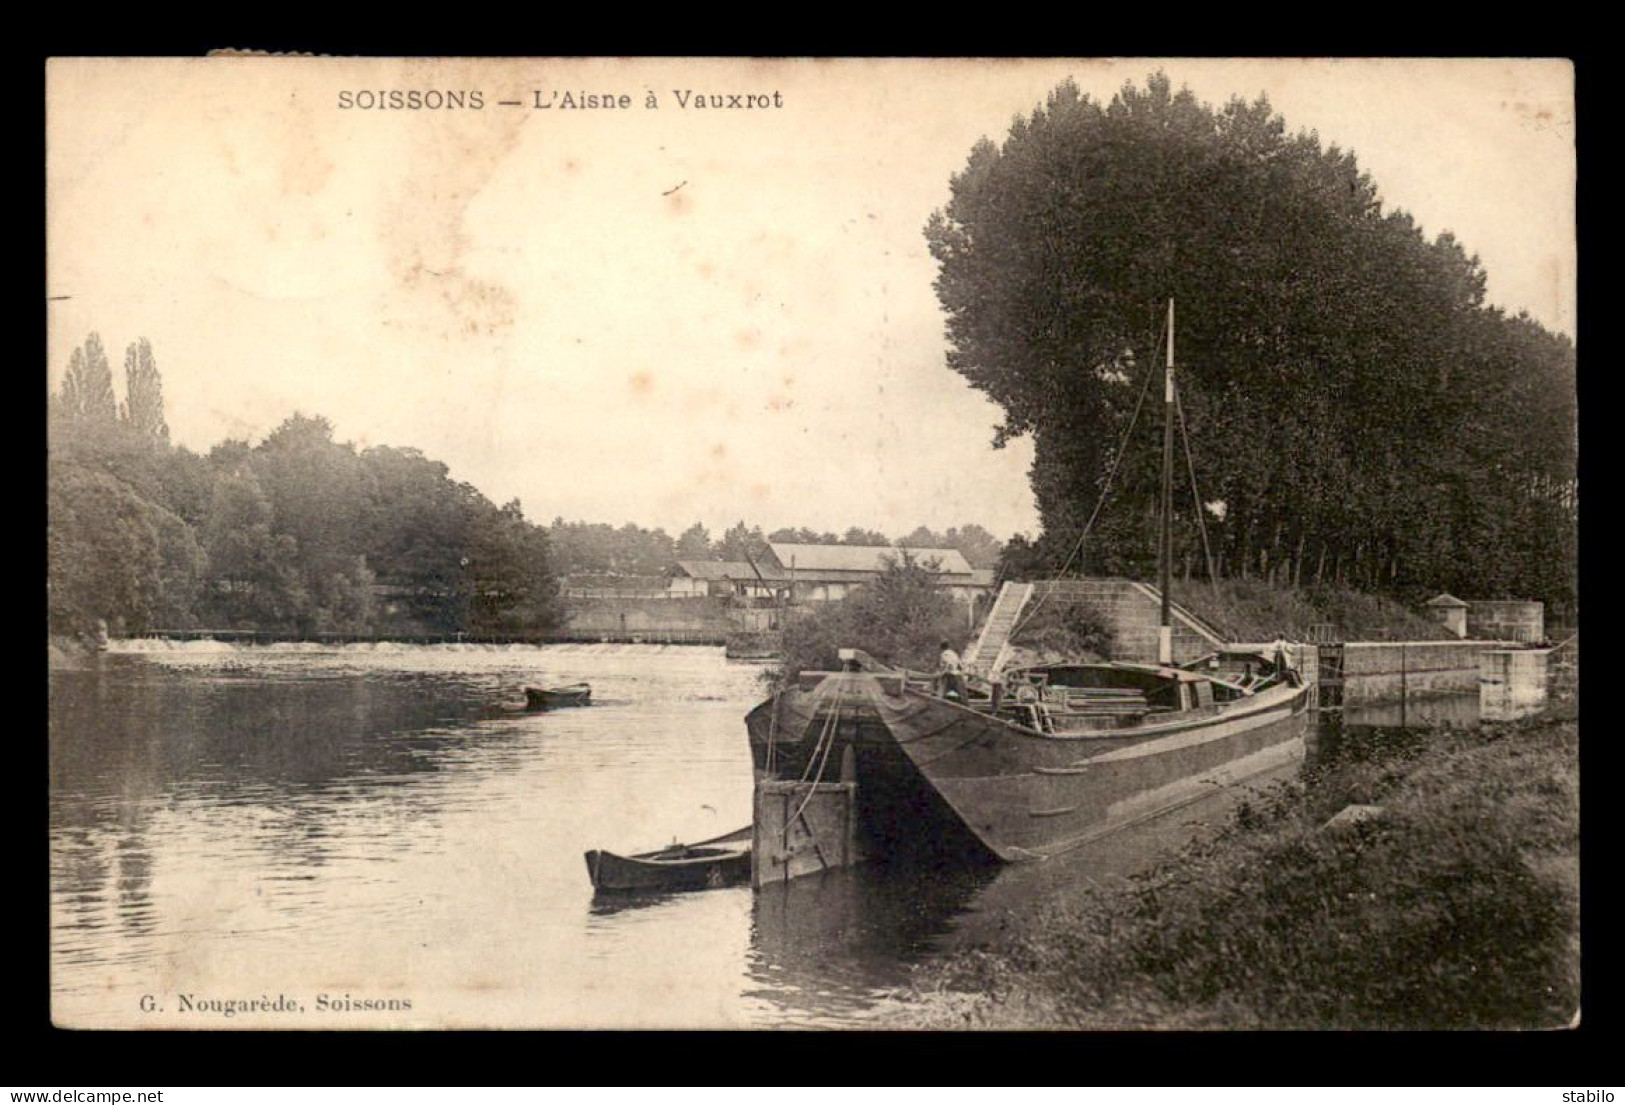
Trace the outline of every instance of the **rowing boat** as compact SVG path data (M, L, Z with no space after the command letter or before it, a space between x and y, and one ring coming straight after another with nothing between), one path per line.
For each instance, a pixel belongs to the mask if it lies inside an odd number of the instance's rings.
M602 850L589 850L584 854L589 875L596 890L602 892L647 892L709 889L748 881L750 876L752 828L748 826L728 834L693 844L674 843L660 850L625 856Z
M534 710L586 706L590 704L591 688L589 684L580 683L561 687L553 688L525 687L528 708Z

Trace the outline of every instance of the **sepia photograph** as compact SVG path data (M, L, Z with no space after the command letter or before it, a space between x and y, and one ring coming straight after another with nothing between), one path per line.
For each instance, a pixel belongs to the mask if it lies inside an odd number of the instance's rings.
M1581 1024L1576 130L1574 64L1542 58L347 58L226 52L200 57L53 57L46 64L49 1017L57 1028L136 1030L1552 1030Z

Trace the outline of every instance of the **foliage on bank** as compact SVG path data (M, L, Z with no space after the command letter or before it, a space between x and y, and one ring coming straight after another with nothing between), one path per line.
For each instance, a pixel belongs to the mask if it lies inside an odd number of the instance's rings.
M1307 639L1316 626L1329 626L1338 640L1441 640L1454 638L1443 626L1387 596L1369 594L1331 585L1300 587L1275 585L1263 580L1222 579L1214 583L1196 579L1174 589L1175 601L1215 628L1229 641L1268 641L1278 638Z
M201 456L169 442L159 373L148 342L133 343L126 357L126 401L115 405L111 369L98 336L74 351L60 391L50 398L48 417L48 616L52 635L84 638L104 622L114 634L192 628L355 633L406 631L530 634L553 626L560 612L546 531L528 523L517 500L499 507L416 450L380 446L363 450L335 441L327 420L294 414L256 445L227 440Z
M1037 543L1011 542L1004 567L1016 579L1052 574L1067 560L1117 463L1117 477L1075 570L1153 579L1161 457L1160 388L1154 387L1119 456L1143 387L1163 357L1167 300L1176 300L1180 395L1216 574L1302 586L1328 584L1423 598L1442 589L1481 598L1573 599L1577 513L1576 354L1571 339L1485 304L1485 270L1448 232L1430 239L1405 211L1385 210L1376 185L1349 153L1287 128L1264 99L1209 107L1159 74L1101 104L1067 81L997 143L982 139L951 182L951 199L926 226L951 346L947 363L1005 411L996 442L1031 434L1036 454L1030 475L1044 531ZM1175 565L1207 571L1183 455L1176 476Z
M874 579L839 601L802 608L786 621L783 633L784 660L773 677L784 681L793 680L800 671L839 670L838 649L861 649L882 662L924 672L936 672L942 641L961 649L967 637L965 610L936 583L936 572L903 551Z
M1010 922L1015 934L997 947L968 951L923 975L902 1019L914 1027L1031 1028L1500 1029L1567 1026L1579 1008L1578 833L1578 728L1572 715L1468 730L1386 731L1346 740L1338 759L1244 803L1224 830L1177 853L1139 878ZM1322 826L1350 804L1381 804L1384 815L1338 833Z
M1093 661L1112 659L1115 634L1108 619L1087 604L1075 603L1045 603L1033 607L1021 621L1011 638L1012 647L1019 650L1019 658L1011 661L1010 667L1025 663Z

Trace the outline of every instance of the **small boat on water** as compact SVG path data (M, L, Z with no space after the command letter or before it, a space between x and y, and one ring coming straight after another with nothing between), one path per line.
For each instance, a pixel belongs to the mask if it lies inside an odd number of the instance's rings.
M532 710L541 710L568 707L582 707L590 704L591 688L586 682L553 688L525 687L528 708Z
M675 843L663 849L627 856L600 850L590 850L585 853L586 865L594 887L599 892L648 892L710 889L750 881L752 828L748 826L728 834L693 844Z

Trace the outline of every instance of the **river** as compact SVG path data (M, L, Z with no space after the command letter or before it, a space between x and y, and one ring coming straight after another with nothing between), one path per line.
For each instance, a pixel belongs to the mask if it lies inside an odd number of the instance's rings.
M742 716L762 695L759 665L728 662L717 648L630 645L257 647L133 640L50 678L52 1019L69 1027L486 1028L725 1028L882 1026L915 965L987 933L1036 901L1126 876L1228 812L1238 788L1051 863L942 873L860 868L753 892L747 887L619 901L594 897L581 855L592 847L628 852L717 835L750 822L751 772ZM591 682L593 707L534 714L521 710L525 683Z

